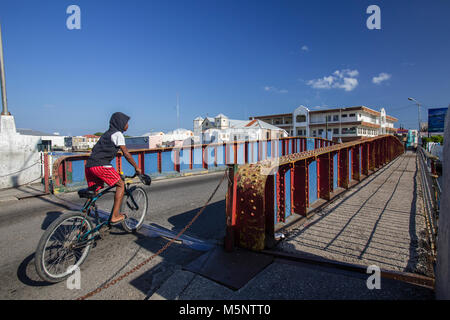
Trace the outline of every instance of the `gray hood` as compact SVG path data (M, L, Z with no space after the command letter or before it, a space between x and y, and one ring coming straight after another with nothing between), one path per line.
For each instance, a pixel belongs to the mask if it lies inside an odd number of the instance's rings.
M119 131L123 133L126 125L130 118L130 117L120 112L115 112L111 117L110 121L110 125L109 130L114 130Z

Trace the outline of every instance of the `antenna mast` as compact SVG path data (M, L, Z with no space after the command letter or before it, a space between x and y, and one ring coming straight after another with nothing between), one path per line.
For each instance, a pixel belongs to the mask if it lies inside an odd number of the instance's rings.
M176 107L177 117L177 130L179 127L179 95L177 92L177 103Z

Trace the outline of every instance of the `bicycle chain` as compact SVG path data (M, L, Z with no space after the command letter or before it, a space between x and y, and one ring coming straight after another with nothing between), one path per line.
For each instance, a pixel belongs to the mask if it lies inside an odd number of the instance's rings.
M149 262L154 258L162 253L182 235L194 222L202 213L212 199L216 193L218 189L224 180L225 176L228 176L228 170L226 170L221 180L205 204L192 220L177 234L175 238L172 239L159 250L154 254L130 270L124 273L120 276L104 285L92 291L87 294L76 299L77 300L84 300L97 294L103 290L107 289L127 277L131 274L137 271Z

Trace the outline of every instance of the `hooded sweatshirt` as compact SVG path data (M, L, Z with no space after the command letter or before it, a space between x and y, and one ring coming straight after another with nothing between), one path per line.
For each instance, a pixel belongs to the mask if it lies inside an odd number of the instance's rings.
M111 165L111 162L116 155L120 148L119 146L114 143L112 139L112 135L118 132L123 133L126 125L130 118L130 117L120 112L116 112L111 116L109 130L104 133L95 145L93 149L91 154L86 163L86 167L91 167L100 166Z

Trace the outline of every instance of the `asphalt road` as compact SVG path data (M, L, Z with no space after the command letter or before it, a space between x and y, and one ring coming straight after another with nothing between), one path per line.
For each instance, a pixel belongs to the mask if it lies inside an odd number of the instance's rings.
M87 260L81 267L81 289L68 290L65 282L49 285L40 280L34 269L34 252L41 236L50 223L63 212L69 209L68 204L82 205L83 201L74 193L4 202L0 203L0 280L2 284L0 288L0 299L72 299L80 296L127 271L160 249L168 241L161 238L148 238L140 235L126 234L120 229L116 228L93 248ZM181 230L203 206L222 177L223 172L205 175L154 181L151 187L144 187L149 197L149 208L145 222L175 231ZM165 252L140 270L109 289L94 297L100 299L140 299L148 297L174 272L203 253L175 243ZM207 208L186 234L199 239L217 243L221 241L225 234L225 196L227 183L225 180ZM98 201L99 208L107 211L111 209L113 195L109 194Z

